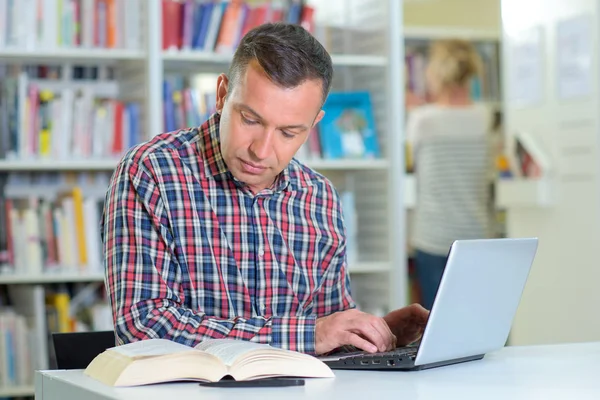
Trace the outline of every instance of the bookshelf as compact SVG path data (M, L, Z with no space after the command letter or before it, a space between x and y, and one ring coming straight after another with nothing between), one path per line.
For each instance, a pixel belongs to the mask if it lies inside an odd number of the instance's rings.
M336 72L333 89L338 91L365 90L372 94L379 143L382 150L382 157L378 159L308 159L307 164L330 178L340 191L352 191L356 197L356 211L359 229L357 237L358 257L349 264L357 300L372 310L384 310L404 305L406 301L406 259L404 249L395 242L403 242L404 210L402 199L404 195L401 145L402 119L401 72L402 46L398 23L401 19L401 5L395 0L382 1L340 2L334 7L327 0L309 0L308 4L315 7L315 24L327 25L335 13L335 22L329 26L323 40L331 54ZM74 66L98 67L111 78L103 78L104 95L139 102L139 129L144 135L144 140L164 131L162 111L163 78L169 74L189 75L193 73L225 72L232 55L208 51L162 50L161 0L135 1L139 8L139 46L135 48L115 48L37 47L25 50L0 46L0 65L22 65L48 64L69 72ZM46 354L49 346L45 332L47 323L44 308L44 298L49 288L64 284L93 285L103 282L103 275L92 264L89 269L56 268L61 272L25 271L0 274L0 286L8 286L10 294L19 300L18 312L25 316L35 331L38 354ZM78 156L70 153L65 157L12 157L0 159L0 184L3 196L49 198L68 186L38 184L29 186L6 187L7 178L16 174L37 177L48 174L91 174L110 175L118 162L119 154L88 155ZM95 90L96 83L74 80L70 72L51 83L38 78L32 81L49 90L78 89L87 86ZM32 387L12 386L0 389L0 396L26 396L32 394ZM105 186L92 187L83 187L85 193L100 198L105 193ZM48 359L41 357L36 368L43 369L49 366ZM351 19L340 21L339 15L351 15ZM357 8L348 14L347 8ZM366 13L354 12L369 9Z
M547 151L541 147L540 142L529 132L520 130L511 132L510 144L507 149L508 168L504 171L505 177L501 177L496 183L497 188L496 205L500 208L507 209L536 207L541 208L551 207L556 201L554 170L555 169Z
M475 100L488 106L492 111L500 112L502 105L501 101L502 95L500 80L500 32L493 31L436 27L425 27L409 26L404 28L403 34L406 52L407 86L407 91L420 97L423 95L425 80L424 71L427 55L427 48L432 41L446 39L463 39L472 42L483 60L483 74L477 81L477 85L472 85L472 96Z
M497 207L505 209L524 208L546 208L551 207L556 201L556 193L554 193L554 183L551 178L545 177L546 178L533 179L521 178L501 179L496 182L497 190L496 203Z

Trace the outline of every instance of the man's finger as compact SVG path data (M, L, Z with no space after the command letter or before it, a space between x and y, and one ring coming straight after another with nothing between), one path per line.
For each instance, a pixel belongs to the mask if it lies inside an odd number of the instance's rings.
M385 341L389 343L389 346L385 349L382 351L387 351L396 348L396 337L393 333L388 325L383 318L377 318L376 325L377 325L377 329L383 334L385 338L389 339Z
M380 351L385 351L388 346L388 342L385 338L383 334L375 327L370 319L366 318L358 318L360 319L355 319L350 322L349 331L359 335L371 343Z
M348 344L371 353L376 353L378 350L376 346L367 340L361 337L357 334L351 332L347 332L348 335L345 338L344 342Z

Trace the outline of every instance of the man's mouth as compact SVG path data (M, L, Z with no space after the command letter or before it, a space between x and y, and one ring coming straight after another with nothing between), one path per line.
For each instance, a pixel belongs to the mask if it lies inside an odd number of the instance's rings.
M266 167L259 164L257 164L240 159L242 167L242 168L246 173L253 174L260 174L264 172L267 168Z

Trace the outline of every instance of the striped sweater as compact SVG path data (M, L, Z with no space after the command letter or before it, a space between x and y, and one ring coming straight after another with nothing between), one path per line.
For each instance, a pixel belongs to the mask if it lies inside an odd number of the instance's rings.
M484 106L478 105L456 108L429 105L413 110L409 116L407 127L407 138L413 150L417 183L417 195L418 203L415 211L414 230L412 237L412 244L414 248L436 255L446 255L453 240L489 237L490 232L489 191L490 152L489 147L489 113Z

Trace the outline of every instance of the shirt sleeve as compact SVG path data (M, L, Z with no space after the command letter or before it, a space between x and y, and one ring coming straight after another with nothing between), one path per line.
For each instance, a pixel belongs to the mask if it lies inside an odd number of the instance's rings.
M131 158L122 162L115 171L107 193L101 230L106 272L106 285L112 310L116 335L120 344L148 338L166 338L192 347L206 338L231 338L255 341L306 353L314 353L315 316L302 316L235 318L228 319L207 315L201 310L196 310L185 307L185 294L180 269L175 252L175 243L169 224L168 210L150 170L139 160Z

